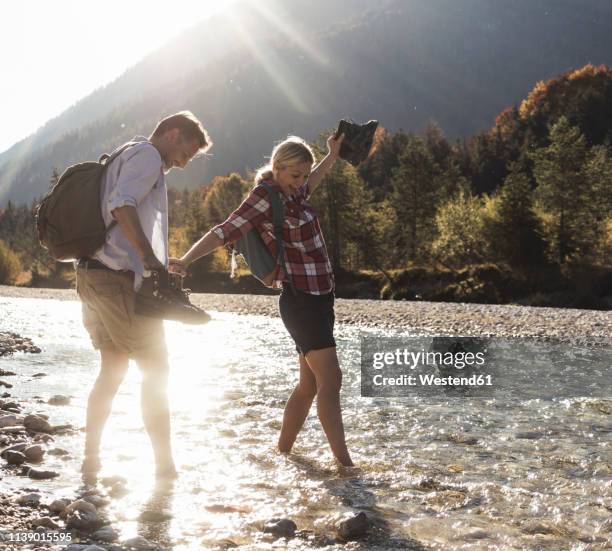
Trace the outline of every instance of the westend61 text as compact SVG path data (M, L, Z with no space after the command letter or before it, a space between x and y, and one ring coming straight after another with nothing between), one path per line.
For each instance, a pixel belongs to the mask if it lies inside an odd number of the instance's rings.
M473 375L469 377L455 377L451 376L445 377L439 377L429 374L421 374L417 377L413 375L403 375L396 377L385 377L380 374L376 374L372 379L374 386L420 386L468 386L473 387L492 386L492 375Z

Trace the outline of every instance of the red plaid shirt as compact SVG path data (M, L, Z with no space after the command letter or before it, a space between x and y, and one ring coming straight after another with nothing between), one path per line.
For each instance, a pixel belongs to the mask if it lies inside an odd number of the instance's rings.
M271 180L265 181L278 192L284 205L283 237L285 253L285 263L288 274L295 288L310 294L326 294L333 290L334 286L333 272L319 223L314 211L307 201L310 194L308 181L291 197L287 198L276 183ZM266 189L255 186L239 207L222 223L211 229L226 244L234 242L254 227L258 229L260 235L272 255L276 257L277 249L272 220L272 209ZM279 264L277 266L272 287L281 288L283 282L289 279Z

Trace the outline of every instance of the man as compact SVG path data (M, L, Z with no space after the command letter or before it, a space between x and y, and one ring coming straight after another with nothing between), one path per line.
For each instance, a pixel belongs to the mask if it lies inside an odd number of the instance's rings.
M153 447L158 478L175 478L177 474L172 454L170 434L170 422L167 395L168 362L162 319L139 316L134 311L135 295L150 270L165 269L168 263L168 236L167 191L164 175L174 168L183 169L196 154L207 151L212 145L207 133L192 113L184 111L162 119L148 139L141 136L134 138L133 144L120 154L106 170L101 192L103 215L107 228L114 219L117 223L109 232L105 243L92 258L79 260L77 267L77 292L82 301L83 321L95 348L100 350L101 368L89 397L87 412L85 455L81 470L85 481L94 481L101 467L99 452L101 436L110 412L114 397L127 371L130 357L135 359L142 373L141 404L144 423Z

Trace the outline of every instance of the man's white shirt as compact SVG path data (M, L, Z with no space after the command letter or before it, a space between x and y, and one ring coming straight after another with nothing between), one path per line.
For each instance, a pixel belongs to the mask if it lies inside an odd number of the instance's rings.
M101 202L104 221L108 227L114 219L111 213L115 209L127 205L135 207L144 233L150 241L155 256L167 267L168 263L168 204L163 161L157 149L142 136L137 136L131 141L139 143L128 148L117 157L106 170L101 189ZM132 270L135 274L134 289L138 290L142 283L142 277L148 275L136 250L128 240L117 223L108 233L105 244L93 257L110 268L117 270Z

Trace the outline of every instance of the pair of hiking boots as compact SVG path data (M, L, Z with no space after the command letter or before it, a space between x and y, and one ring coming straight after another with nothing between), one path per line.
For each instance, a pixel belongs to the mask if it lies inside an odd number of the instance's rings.
M136 293L135 304L135 313L139 315L177 321L188 324L196 325L207 323L211 318L209 314L202 309L192 304L189 299L189 290L182 289L182 276L165 271L153 271L151 278L146 279L140 291Z
M368 157L372 146L376 130L378 126L378 121L372 120L362 125L360 125L350 120L342 119L335 134L336 138L344 133L344 139L341 146L339 154L340 158L347 161L354 166L358 165Z

